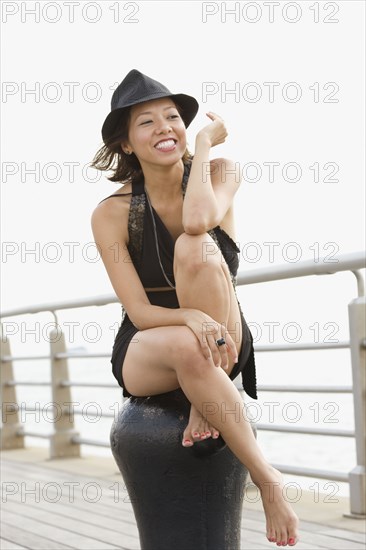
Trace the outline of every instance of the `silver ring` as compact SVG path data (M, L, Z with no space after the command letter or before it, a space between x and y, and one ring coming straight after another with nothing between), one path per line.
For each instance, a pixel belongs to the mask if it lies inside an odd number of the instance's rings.
M216 344L218 347L224 345L226 342L224 338L222 336L220 339L216 340Z

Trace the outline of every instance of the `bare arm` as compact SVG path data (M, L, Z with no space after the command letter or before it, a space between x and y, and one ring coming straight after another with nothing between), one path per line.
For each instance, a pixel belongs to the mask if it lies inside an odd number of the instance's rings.
M201 234L219 225L232 205L233 198L240 185L240 174L237 166L233 161L221 158L209 161L209 154L211 147L223 142L227 135L226 129L222 119L213 113L209 113L210 118L215 121L205 127L197 134L195 152L188 181L183 208L182 224L187 234Z
M127 227L128 213L128 203L118 204L107 201L96 207L92 214L91 223L94 239L114 290L116 294L134 325L140 330L161 326L182 325L186 324L185 314L191 310L187 308L172 309L151 305L128 252L127 245L128 231Z

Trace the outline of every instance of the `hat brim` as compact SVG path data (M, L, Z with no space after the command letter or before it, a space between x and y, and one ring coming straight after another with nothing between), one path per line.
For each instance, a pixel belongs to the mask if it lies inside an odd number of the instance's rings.
M122 112L134 105L155 99L160 99L165 97L170 98L181 108L181 116L186 128L188 128L198 112L199 106L198 102L194 97L184 94L168 94L161 92L158 93L152 94L141 99L125 105L121 108L115 109L109 113L104 122L101 130L103 141L106 142L112 135L116 131Z

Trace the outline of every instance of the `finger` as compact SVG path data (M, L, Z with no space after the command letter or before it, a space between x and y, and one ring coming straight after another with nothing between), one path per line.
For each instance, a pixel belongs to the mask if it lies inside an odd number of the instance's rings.
M213 115L214 117L219 118L221 117L216 113L212 111L208 111L207 114Z
M216 343L216 335L210 335L208 339L210 343L210 347L213 361L216 367L220 367L221 365L221 355L218 349L218 347Z
M220 328L221 330L221 336L219 336L225 340L225 344L218 346L219 353L221 354L221 360L222 366L226 371L228 368L229 363L228 356L228 350L226 337L227 333L226 328L224 324L221 324Z
M199 340L204 357L209 360L211 357L211 353L210 346L207 340L207 336L202 332L201 337Z
M222 120L220 116L217 114L211 111L209 112L207 112L206 115L213 120Z
M207 112L206 115L207 116L212 120L214 120L214 117L212 113L211 112Z
M238 354L236 346L234 341L231 336L227 331L226 334L226 343L228 348L228 352L231 354L235 361L236 363L238 360Z

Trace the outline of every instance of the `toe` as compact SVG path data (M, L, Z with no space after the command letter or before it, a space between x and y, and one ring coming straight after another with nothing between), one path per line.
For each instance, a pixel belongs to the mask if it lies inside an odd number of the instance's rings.
M194 443L191 436L190 431L187 427L183 434L182 441L182 445L186 447L192 446Z
M297 538L296 532L289 531L288 545L290 546L294 546L298 541L298 536Z
M270 523L267 528L267 538L269 541L270 542L276 542L276 536L275 531L272 525Z
M287 531L285 530L281 530L281 534L280 538L281 542L281 546L283 546L287 545L288 537Z
M288 537L287 542L289 546L294 546L298 541L298 535L297 537L298 531L298 525L299 521L297 517L294 517L290 522L288 528Z
M210 426L208 422L206 422L205 425L205 434L206 438L207 438L211 437L211 433Z

